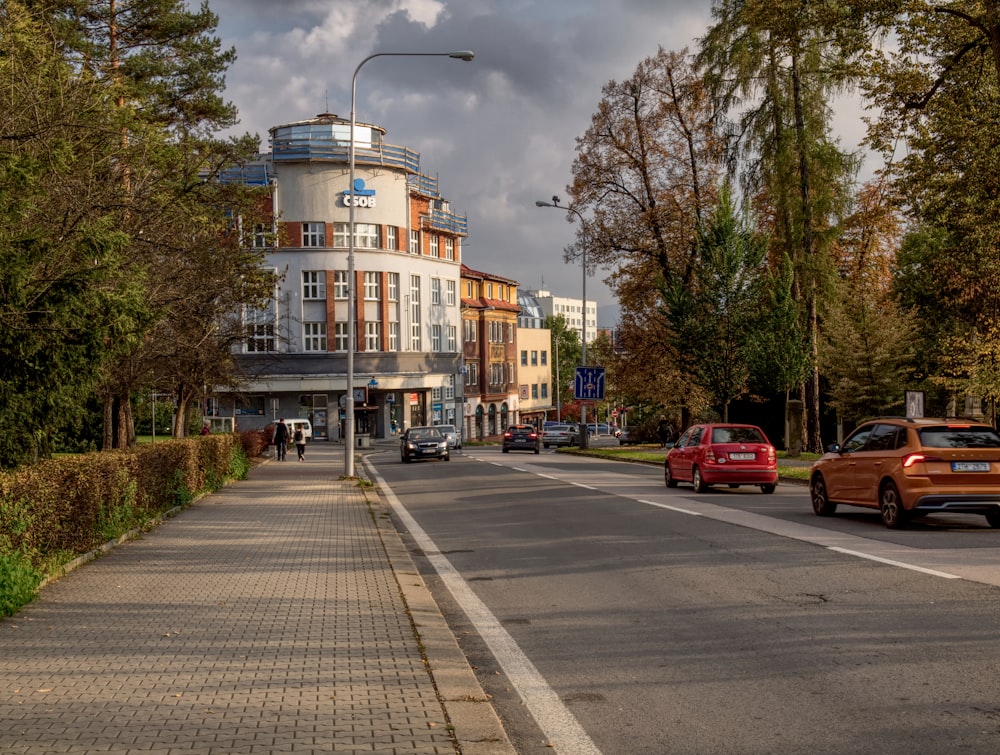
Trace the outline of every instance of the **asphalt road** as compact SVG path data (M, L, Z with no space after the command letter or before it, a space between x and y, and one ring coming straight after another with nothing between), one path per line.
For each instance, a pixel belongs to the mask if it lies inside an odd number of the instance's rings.
M873 513L847 511L830 520L813 516L804 487L782 486L769 497L750 487L695 495L690 488L666 489L659 469L555 454L501 454L498 448L477 448L454 454L452 461L401 465L396 454L370 456L419 566L520 753L900 753L1000 752L1000 590L1000 531L988 529L981 517L929 517L912 530L889 532Z

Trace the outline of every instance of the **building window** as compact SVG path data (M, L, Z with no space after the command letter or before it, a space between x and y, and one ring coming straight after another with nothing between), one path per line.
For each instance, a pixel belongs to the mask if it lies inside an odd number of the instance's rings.
M539 388L538 384L531 384L531 398L536 401L539 397Z
M326 323L322 322L305 322L303 325L303 335L304 351L309 352L327 352L327 338Z
M409 253L418 255L421 253L420 246L420 230L410 230L410 236Z
M360 223L355 223L355 235L354 244L355 248L378 249L378 234L379 228L376 224ZM334 223L334 248L349 248L349 223Z
M390 351L397 352L399 351L399 322L388 322L388 347Z
M325 247L325 227L323 222L302 222L302 247Z
M465 319L467 320L463 320L464 326L464 342L469 343L474 343L478 340L477 325L477 321Z
M449 375L449 380L448 384L444 387L444 400L447 401L455 399L455 375Z
M528 354L527 350L521 350L521 366L528 367L528 358L527 354Z
M487 298L492 299L494 298L494 290L493 283L488 283L487 286Z
M478 363L474 362L471 362L466 365L467 370L466 377L466 386L478 386L479 381L478 370Z
M388 301L398 302L399 298L399 273L388 273L387 280L388 295L387 297Z
M386 226L386 242L385 247L390 250L399 250L398 241L398 228L395 226Z
M411 317L410 336L410 345L411 351L421 351L421 319L420 277L416 275L411 275L410 280L410 313Z
M456 281L452 280L448 280L446 283L446 304L453 307L456 303Z
M308 300L325 300L326 296L325 283L325 271L303 271L302 275L303 279L303 299Z
M457 343L457 327L453 325L449 325L447 330L448 336L448 352L458 352Z
M542 367L547 366L548 362L547 357L547 351L543 349L540 353L541 357L540 363Z
M441 325L436 324L431 326L431 350L434 352L440 352L442 344L442 332Z
M348 330L348 326L346 322L337 322L335 325L335 351L342 352L346 352L348 349L348 338L347 334Z
M474 293L474 289L472 281L467 281L467 298L473 298Z
M442 401L442 389L439 387L433 387L432 390L432 401Z
M253 353L276 351L275 303L272 298L265 310L249 309L244 309L244 319L247 334L246 351Z
M380 288L381 274L378 272L372 272L368 271L364 273L364 299L367 301L376 301L380 300Z
M548 399L548 383L541 383L541 399L544 400Z
M439 257L439 237L433 234L429 236L429 255L435 258Z
M538 366L538 352L532 349L531 354L531 366Z
M334 271L334 300L346 300L348 296L347 275L347 271Z
M437 278L431 278L431 305L441 305L441 279Z
M269 237L271 233L271 229L267 226L263 224L255 224L254 233L252 239L252 244L253 248L265 248L270 246Z
M365 322L365 351L381 351L381 322Z
M455 246L454 239L450 238L445 238L445 253L446 259L454 261L455 259Z
M515 363L512 361L507 363L507 368L505 384L509 385L514 383L515 379Z

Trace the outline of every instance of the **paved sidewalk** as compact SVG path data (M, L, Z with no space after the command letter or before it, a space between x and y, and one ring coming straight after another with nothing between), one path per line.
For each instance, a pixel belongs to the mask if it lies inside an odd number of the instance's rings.
M0 753L130 753L234 755L238 753L345 753L507 755L514 753L493 710L390 522L388 510L373 489L342 480L343 446L320 442L309 445L305 461L268 462L252 471L250 477L197 502L140 539L121 545L43 589L40 598L14 617L0 620Z

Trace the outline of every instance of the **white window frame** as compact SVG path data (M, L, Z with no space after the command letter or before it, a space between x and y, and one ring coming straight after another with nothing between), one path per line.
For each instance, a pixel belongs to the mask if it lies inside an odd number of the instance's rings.
M455 243L453 238L447 237L445 239L445 255L446 259L453 261L456 259L455 254Z
M379 301L381 292L381 273L376 271L366 271L364 274L364 301Z
M367 321L365 324L365 350L370 352L381 351L381 323L377 321Z
M408 252L411 254L421 255L420 230L410 230L410 240Z
M390 250L399 250L398 241L398 227L390 225L386 227L386 248Z
M348 349L348 322L336 322L334 329L334 350L337 352L346 352Z
M436 353L441 352L442 342L442 328L440 324L433 324L431 327L431 351Z
M394 302L399 302L399 273L391 272L387 274L387 301Z
M325 322L303 322L303 346L305 352L327 352L327 334Z
M394 321L388 322L388 347L391 352L399 352L399 323Z
M418 352L422 350L421 315L420 275L410 275L410 350Z
M457 343L457 327L453 325L447 325L447 348L448 352L458 352Z
M441 278L431 278L431 305L441 305Z
M456 285L456 281L452 280L446 280L446 304L449 306L454 306L457 300L456 295L457 288Z
M303 299L309 301L326 300L326 276L325 271L307 271L302 271Z
M347 300L348 296L348 280L347 271L343 270L334 271L334 300Z
M429 234L429 256L436 258L439 257L439 237L435 234Z
M302 222L302 247L325 247L326 242L325 235L325 224L321 222L313 221Z

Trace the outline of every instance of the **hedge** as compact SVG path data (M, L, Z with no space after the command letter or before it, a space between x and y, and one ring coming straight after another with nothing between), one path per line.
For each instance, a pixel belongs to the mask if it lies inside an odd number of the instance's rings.
M244 479L249 468L248 459L260 454L264 446L260 432L240 435L228 433L207 435L138 446L128 450L90 453L47 460L9 473L0 473L0 616L10 616L35 597L44 580L59 576L68 563L128 534L154 525L170 510L190 504L200 495L217 489L231 479Z

